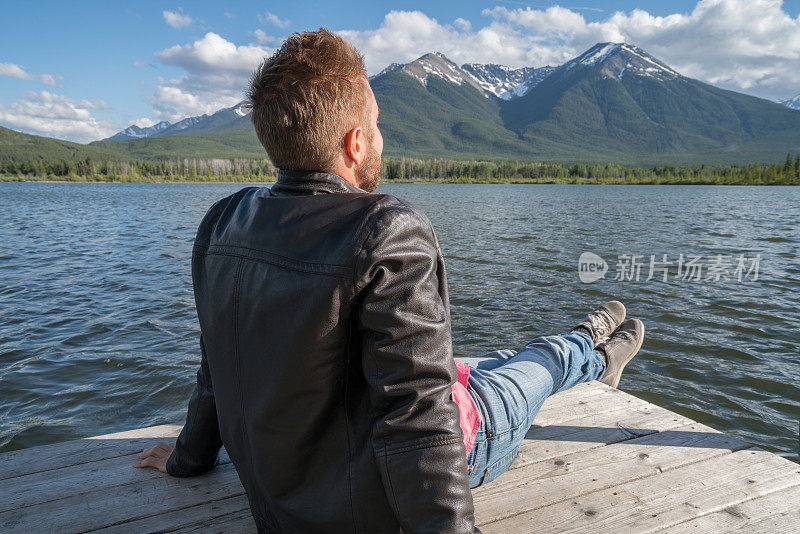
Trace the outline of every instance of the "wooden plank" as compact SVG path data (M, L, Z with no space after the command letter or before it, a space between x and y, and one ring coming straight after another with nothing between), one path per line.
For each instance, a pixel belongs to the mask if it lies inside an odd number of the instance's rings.
M583 383L548 398L538 413L534 421L534 425L543 426L553 425L590 415L622 410L634 405L649 404L645 401L596 381Z
M619 485L628 481L654 476L673 469L748 447L748 444L699 424L692 424L603 447L561 456L552 461L536 462L506 473L494 481L474 491L477 524L481 526L597 490Z
M120 456L137 452L159 440L175 439L182 427L178 425L159 425L145 428L40 446L3 453L0 457L0 480L48 470Z
M174 531L174 534L184 534L195 533L211 534L252 533L256 531L255 523L249 509L245 511L234 512L230 515L216 518L206 523L195 525L189 525Z
M518 453L517 457L509 470L515 469L536 462L575 452L592 449L669 429L694 423L692 420L636 398L636 402L626 403L626 409L590 415L551 426L533 428L527 433L526 438Z
M800 485L789 488L734 505L725 507L716 511L670 527L668 532L677 534L688 533L701 533L716 534L722 532L745 532L749 534L763 533L767 534L796 533L800 530Z
M165 475L107 488L88 491L57 500L0 513L0 532L43 532L76 533L119 524L191 506L201 505L229 497L242 495L244 491L233 464L229 463L220 466L206 475L188 478L175 478Z
M147 532L180 530L211 532L220 527L217 532L255 532L255 525L246 495L240 495L232 497L225 498L202 504L183 508L152 516L126 522L92 532L96 534L127 534L133 532ZM239 525L235 529L232 525Z
M592 381L547 399L512 468L497 480L474 491L478 523L484 532L572 531L577 530L639 532L665 529L683 532L733 530L778 532L798 522L796 506L782 510L780 502L797 503L800 480L799 466L763 451L730 453L749 445L620 391ZM226 454L217 469L201 477L175 479L154 471L131 468L136 452L159 441L174 439L181 427L176 425L164 425L6 453L0 456L0 532L56 531L69 533L100 529L107 533L155 531L202 532L253 532L255 526L238 477Z
M133 453L91 462L40 472L0 481L0 494L8 494L0 503L0 512L21 508L47 502L53 501L84 492L89 488L93 491L112 488L121 485L139 482L165 476L155 469L138 469L131 466L137 459L137 454ZM224 448L220 452L220 465L231 462Z
M527 533L545 528L550 532L577 532L590 531L594 534L624 532L628 533L647 532L671 527L692 518L741 503L765 494L800 485L800 466L765 451L749 449L720 456L652 476L617 485L529 511L485 525L482 530L487 533Z

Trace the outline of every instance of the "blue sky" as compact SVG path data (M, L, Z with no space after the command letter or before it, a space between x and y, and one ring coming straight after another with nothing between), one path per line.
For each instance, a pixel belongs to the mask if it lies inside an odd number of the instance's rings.
M393 61L407 62L429 51L440 51L456 62L504 63L513 66L559 64L599 41L628 41L638 45L682 73L719 86L775 100L800 94L800 0L603 1L562 3L507 1L500 2L464 0L431 2L153 2L4 2L0 10L5 23L0 36L0 125L27 132L84 142L105 137L134 122L143 125L211 112L241 101L249 72L291 32L323 26L341 33L363 51L371 75Z

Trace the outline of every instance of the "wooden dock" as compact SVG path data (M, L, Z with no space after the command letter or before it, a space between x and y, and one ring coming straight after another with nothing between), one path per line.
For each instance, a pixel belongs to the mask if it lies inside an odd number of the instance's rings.
M477 523L485 533L571 532L614 533L645 532L800 532L800 465L600 383L592 381L555 396L545 404L510 470L488 485L474 490ZM150 469L136 469L131 466L138 452L160 440L174 439L181 427L175 425L163 425L0 454L0 532L251 532L255 529L241 484L223 449L220 466L203 477L176 479Z

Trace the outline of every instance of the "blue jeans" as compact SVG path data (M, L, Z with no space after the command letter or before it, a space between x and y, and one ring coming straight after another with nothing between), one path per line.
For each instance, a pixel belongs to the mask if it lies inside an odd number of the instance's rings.
M482 420L473 446L468 457L471 488L475 488L496 478L508 469L516 457L518 451L541 406L550 395L570 388L579 383L593 380L602 376L606 364L603 356L595 350L590 336L581 332L571 332L563 335L536 338L527 344L518 352L507 349L495 351L479 357L457 358L470 366L468 389L478 405Z

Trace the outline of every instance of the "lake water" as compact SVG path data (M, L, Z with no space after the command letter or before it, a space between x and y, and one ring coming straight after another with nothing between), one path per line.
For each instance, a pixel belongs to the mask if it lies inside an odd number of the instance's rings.
M623 374L621 389L774 451L797 450L800 363L800 188L753 187L387 184L377 191L393 194L420 206L432 220L444 252L450 288L455 356L477 355L499 348L517 349L537 335L566 332L592 307L614 297L625 302L631 315L643 319L648 333L642 351ZM0 183L0 451L163 423L182 423L199 359L198 334L190 276L191 247L196 226L211 203L241 188L242 184L84 184ZM677 264L648 281L651 255L660 260L674 261L700 255L701 280L677 276ZM578 259L583 252L594 252L609 264L605 278L590 284L579 280ZM642 263L639 281L626 266ZM736 271L740 257L747 269ZM633 263L625 255L639 255Z

